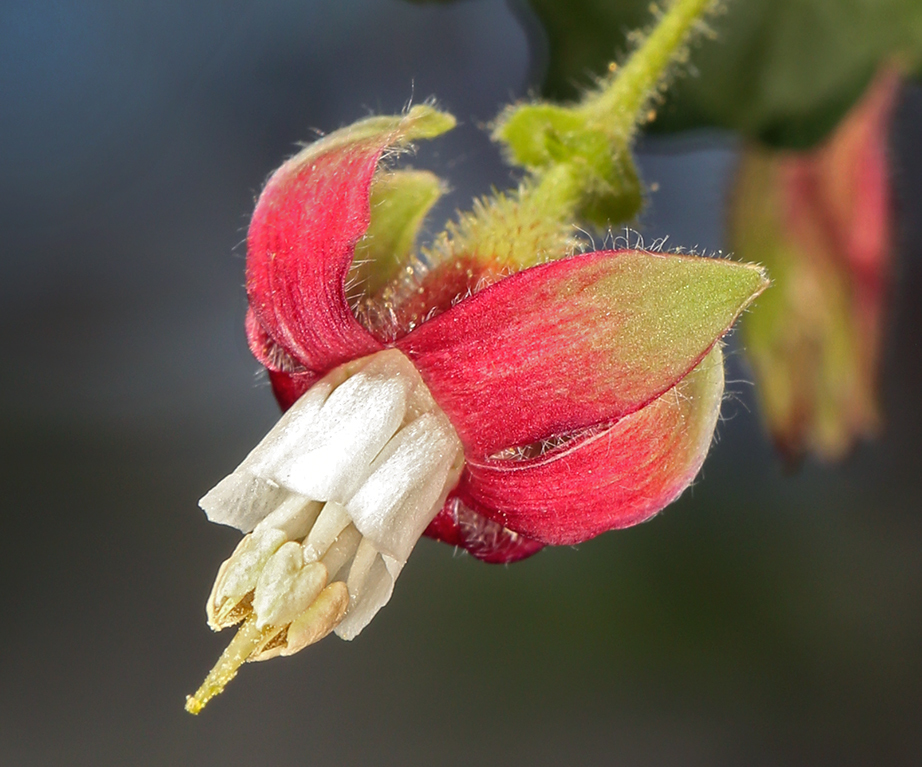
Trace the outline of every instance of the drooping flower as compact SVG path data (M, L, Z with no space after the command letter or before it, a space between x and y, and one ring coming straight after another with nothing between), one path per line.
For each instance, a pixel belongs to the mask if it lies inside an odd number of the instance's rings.
M738 257L762 262L772 274L776 287L742 326L747 352L754 367L763 414L778 448L790 462L810 452L827 461L842 458L859 438L873 436L879 428L878 384L886 294L892 258L892 202L888 173L887 136L900 78L898 72L889 68L878 75L863 98L821 147L806 152L779 152L753 146L745 150L731 212L731 242Z
M273 174L259 198L248 235L247 288L250 304L246 326L251 349L266 369L285 416L241 465L201 500L210 520L239 527L247 535L219 572L208 606L209 621L216 630L243 621L241 629L188 708L196 712L233 677L240 662L293 653L332 631L352 639L389 598L396 578L422 533L457 546L486 561L509 562L529 555L548 544L571 544L648 519L677 497L697 474L712 439L724 386L720 338L767 282L761 269L724 260L632 250L565 255L503 277L502 238L465 239L440 261L427 264L411 255L419 223L439 192L438 180L426 173L389 170L390 155L411 140L433 136L453 126L451 117L421 105L401 117L367 119L310 145Z

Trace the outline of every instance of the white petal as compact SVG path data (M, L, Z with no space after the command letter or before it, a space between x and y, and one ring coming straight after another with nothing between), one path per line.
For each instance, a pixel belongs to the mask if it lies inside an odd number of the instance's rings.
M297 450L289 453L269 474L272 479L293 491L320 500L346 501L367 477L369 464L398 429L404 417L411 381L405 378L385 378L363 372L350 378L332 393L307 431L303 434Z
M354 638L368 625L375 615L389 600L393 592L394 583L402 565L391 561L392 569L388 567L383 556L378 554L364 580L360 599L351 606L346 616L334 631L341 639L350 640Z
M198 502L210 521L235 527L244 532L250 532L287 497L289 491L268 477L270 469L282 461L292 452L297 452L299 441L317 417L332 388L330 383L323 381L316 384L289 410L232 474L226 477Z
M298 619L306 622L297 647L327 632L347 611L336 632L346 640L355 637L390 598L395 581L420 535L441 507L460 474L463 463L463 447L448 418L439 409L412 363L400 351L388 350L337 368L301 397L231 475L223 480L199 502L211 520L253 531L222 568L213 593L237 598L208 607L231 622L237 615L224 613L241 605L252 609L257 627L283 627ZM323 609L311 607L332 576L346 581L339 584L340 599ZM349 593L348 608L341 604L343 588ZM239 601L254 591L252 602Z
M231 525L248 533L285 499L287 491L322 501L346 502L370 474L372 461L400 427L406 414L409 401L415 407L427 397L414 391L424 389L411 362L398 351L390 350L371 357L361 369L334 388L335 373L316 384L295 403L235 471L204 496L200 503L211 521Z
M220 482L199 501L199 505L205 512L210 521L235 527L245 533L252 531L258 523L274 510L288 496L288 491L274 483L251 474L247 471L239 469Z
M347 505L347 509L359 531L373 542L378 549L404 563L423 531L441 507L445 496L454 484L449 478L450 471L460 465L460 442L445 417L428 412L404 428L391 440L374 462L371 474Z

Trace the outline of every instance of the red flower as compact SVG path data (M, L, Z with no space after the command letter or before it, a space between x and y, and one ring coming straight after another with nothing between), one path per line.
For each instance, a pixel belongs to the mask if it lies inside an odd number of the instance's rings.
M634 250L593 252L544 263L500 279L501 259L480 241L468 253L427 266L401 258L411 250L418 223L434 198L432 177L382 170L381 161L393 147L451 128L451 119L424 105L399 118L371 118L313 143L273 174L257 202L248 237L247 288L250 304L246 326L251 349L266 369L285 416L239 468L201 500L210 518L251 532L221 569L208 607L211 626L220 629L245 618L244 626L189 707L196 711L232 677L239 662L295 652L333 630L348 639L356 635L389 598L394 581L421 533L452 543L487 561L508 562L530 555L546 544L571 544L646 520L678 496L697 474L711 441L724 388L720 337L767 283L761 269L728 261ZM349 301L346 287L357 273L365 281L363 294ZM373 263L353 265L357 246Z
M490 271L466 261L464 284L453 277L452 264L439 264L418 283L433 301L417 313L428 318L414 328L408 321L392 339L361 323L352 312L345 287L356 245L370 224L370 192L382 156L390 145L406 140L412 113L398 127L349 142L330 136L330 150L317 143L284 164L267 183L253 216L248 239L247 290L250 301L247 328L251 349L267 370L283 410L293 404L315 381L339 365L386 348L396 348L409 358L461 437L466 461L460 482L426 532L489 561L511 561L531 554L543 544L575 544L605 531L641 523L677 497L697 473L710 442L723 388L718 340L767 281L759 269L699 257L632 251L586 253L530 268L456 302ZM445 278L453 280L448 294L434 287ZM710 362L687 380L710 352ZM533 446L554 442L537 456Z

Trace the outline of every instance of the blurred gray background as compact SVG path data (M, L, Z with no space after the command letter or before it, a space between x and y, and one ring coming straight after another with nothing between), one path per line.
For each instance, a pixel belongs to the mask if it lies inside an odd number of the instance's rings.
M354 643L328 640L295 657L245 667L226 693L195 719L181 708L230 637L209 633L202 608L217 567L239 535L206 522L196 500L237 463L278 417L274 401L244 341L243 238L255 196L267 174L301 142L372 112L392 112L434 94L463 124L411 160L450 179L454 192L432 219L431 231L473 196L513 180L482 128L504 102L526 95L541 75L541 38L500 0L472 0L445 7L420 7L396 0L161 2L7 2L0 9L0 328L0 482L4 525L0 541L0 765L517 764L725 765L916 764L922 762L922 494L919 331L922 326L922 97L910 88L900 104L893 136L894 179L899 197L900 280L895 290L884 382L887 433L835 469L808 463L795 475L785 475L761 432L744 361L731 351L730 392L716 444L697 485L653 522L507 567L488 566L425 539L418 545L390 604ZM730 136L700 136L639 145L644 180L660 185L639 228L646 239L670 234L670 244L712 251L723 246L723 204L736 153Z

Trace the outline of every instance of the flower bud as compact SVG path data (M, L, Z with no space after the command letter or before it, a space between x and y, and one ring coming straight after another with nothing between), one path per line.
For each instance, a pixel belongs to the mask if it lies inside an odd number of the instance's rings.
M898 84L898 74L885 70L825 144L810 152L776 152L755 147L747 148L740 166L731 215L731 242L738 258L760 262L770 270L776 287L743 322L743 336L757 379L756 389L768 427L783 455L794 462L809 451L825 460L837 460L846 454L858 438L875 435L879 426L878 384L883 320L892 254L892 206L886 149L888 129Z

